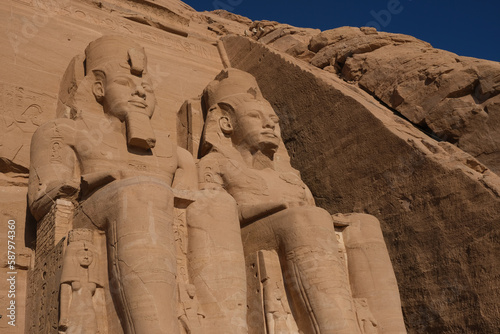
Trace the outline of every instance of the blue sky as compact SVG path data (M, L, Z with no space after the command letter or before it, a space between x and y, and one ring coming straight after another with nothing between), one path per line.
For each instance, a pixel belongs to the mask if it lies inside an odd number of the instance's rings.
M301 27L308 27L326 30L343 26L363 26L370 25L375 26L382 31L407 34L431 43L434 47L447 50L460 55L500 61L500 0L478 0L474 1L452 0L345 0L341 1L327 0L290 1L278 0L184 0L188 4L199 11L223 8L254 20L268 19Z

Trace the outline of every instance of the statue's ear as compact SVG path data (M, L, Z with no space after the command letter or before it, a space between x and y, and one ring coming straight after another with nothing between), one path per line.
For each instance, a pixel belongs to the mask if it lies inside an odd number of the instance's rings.
M99 70L93 70L93 73L95 80L92 87L92 90L95 97L98 102L101 103L105 93L104 92L104 85L105 75L103 71Z
M219 120L219 125L222 131L225 135L231 135L233 132L233 127L230 120L227 116L221 116Z
M92 88L93 93L96 99L99 103L101 103L104 97L104 86L102 81L100 80L96 80L93 85Z

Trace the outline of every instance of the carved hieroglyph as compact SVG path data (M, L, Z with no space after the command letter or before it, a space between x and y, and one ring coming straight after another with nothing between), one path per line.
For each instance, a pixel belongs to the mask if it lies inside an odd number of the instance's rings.
M29 192L29 206L36 219L40 220L50 209L56 199L63 198L74 201L77 206L72 228L85 228L103 230L106 235L110 289L124 333L178 333L177 306L176 258L173 227L174 215L174 186L178 188L194 188L198 182L192 155L177 147L167 134L153 132L150 121L156 105L155 96L147 69L146 55L141 47L129 39L116 36L105 36L89 44L84 55L75 57L66 71L61 91L69 93L62 96L58 112L60 117L41 126L34 135L32 141ZM75 316L71 310L90 301L73 300L67 314L70 323ZM65 303L66 288L63 281L61 301ZM62 320L61 328L72 328Z
M367 299L355 301L349 279L347 269L339 254L339 247L332 218L326 211L315 206L313 197L296 170L291 167L280 136L279 119L270 105L262 96L255 80L250 74L234 69L226 69L204 90L205 125L200 148L199 176L201 189L211 198L223 203L215 206L198 201L188 208L188 222L194 237L204 243L205 248L199 247L199 242L193 242L189 260L193 282L201 290L200 301L206 312L209 326L225 332L237 333L254 332L254 317L242 307L253 292L242 276L243 266L239 250L243 248L247 267L257 255L258 269L256 274L262 283L257 290L261 295L265 326L269 333L294 332L298 329L305 333L366 333L372 330L378 331L376 321L371 322L370 327L363 324L372 320ZM398 319L390 319L393 325L380 333L400 333L405 331L400 308L399 297L390 262L387 255L380 260L384 263L382 275L391 281L387 291L383 282L377 281L380 285L365 289L357 298L362 298L363 293L371 294L378 288L398 298L386 315L392 316L395 306ZM230 278L235 283L225 287L231 298L219 292L219 281ZM356 248L363 243L357 235L349 244ZM378 297L370 299L373 308L384 302ZM224 231L224 244L216 242ZM276 260L281 271L276 278ZM223 255L229 253L236 254L230 258ZM249 298L249 311L254 309ZM354 272L356 283L360 273ZM237 230L241 232L242 246ZM209 329L207 333L217 332Z

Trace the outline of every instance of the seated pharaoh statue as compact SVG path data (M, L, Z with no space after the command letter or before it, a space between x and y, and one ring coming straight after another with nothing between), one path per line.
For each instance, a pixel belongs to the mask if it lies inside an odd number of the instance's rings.
M269 102L264 99L254 77L240 70L230 68L222 71L204 90L202 98L204 125L200 143L198 164L200 188L205 194L187 208L189 240L188 264L191 278L206 316L207 333L299 333L344 334L367 333L405 333L397 285L377 219L367 215L337 216L336 220L345 222L345 240L348 262L355 262L349 269L341 255L333 217L325 210L315 206L314 198L296 170L292 168L281 138L279 119ZM255 293L261 295L259 305L265 328L256 331L252 329L258 321L253 317L251 297ZM257 264L261 284L254 290L250 289L248 271L256 267L251 258L256 254L261 264ZM271 252L276 255L277 266L268 259Z
M176 189L197 189L197 171L191 154L180 148L164 132L153 130L151 119L156 106L155 95L147 68L147 60L143 48L128 38L105 36L89 44L83 56L75 57L67 70L60 91L70 93L64 100L64 107L58 118L43 125L37 130L32 139L30 176L28 200L32 214L39 221L48 213L57 199L66 199L74 203L75 211L72 229L99 231L106 236L107 256L93 257L94 264L87 258L83 258L75 270L64 268L63 273L73 272L72 276L62 282L62 305L59 332L91 333L95 325L85 322L79 314L71 314L85 307L87 313L96 290L105 284L91 276L101 261L108 261L109 288L124 334L166 334L179 333L176 249L173 230L174 214L174 200ZM86 298L67 300L85 290ZM84 276L74 278L79 273Z

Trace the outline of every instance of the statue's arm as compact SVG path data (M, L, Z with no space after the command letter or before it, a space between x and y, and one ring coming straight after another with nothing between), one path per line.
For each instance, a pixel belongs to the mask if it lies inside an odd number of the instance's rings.
M71 283L66 283L66 282L61 284L60 289L60 313L59 330L64 332L67 329L69 316L69 311L71 303L72 294L72 290Z
M224 162L226 158L222 157L218 153L213 153L202 158L198 164L199 166L199 171L200 189L208 189L225 191L229 186L225 183L223 173L220 167L220 162ZM283 202L263 202L259 203L253 203L249 204L245 203L237 203L238 213L240 222L243 224L256 220L287 208L287 204Z
M224 182L221 175L218 158L215 154L212 153L202 158L198 163L198 170L199 190L219 190L226 191L224 188Z
M172 187L177 189L192 190L198 190L198 175L195 163L193 158L191 154L186 150L177 146L178 166L174 176Z
M74 133L74 129L69 127L62 122L52 121L41 126L34 134L31 141L30 162L30 176L28 190L28 194L29 206L32 213L37 220L41 219L49 211L56 199L61 198L74 199L78 194L80 183L80 178L76 156L74 151L67 137Z

